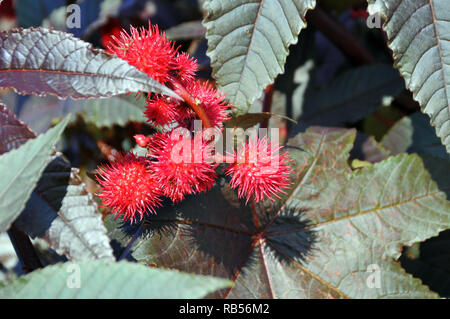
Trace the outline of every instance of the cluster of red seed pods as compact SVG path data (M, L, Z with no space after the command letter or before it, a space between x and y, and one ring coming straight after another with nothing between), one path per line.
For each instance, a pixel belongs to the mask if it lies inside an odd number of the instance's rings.
M180 53L159 29L149 23L149 28L136 29L132 27L129 34L123 31L118 38L113 36L107 51L125 60L147 74L152 78L170 88L180 96L181 100L153 93L147 94L147 106L144 114L150 124L161 128L161 132L151 136L135 135L137 145L147 148L147 156L139 157L132 153L124 154L108 164L99 167L97 171L97 179L100 185L99 195L104 205L112 208L113 212L127 220L140 220L146 212L156 213L156 209L160 206L162 197L168 197L174 202L181 201L188 195L205 191L212 188L216 179L217 157L214 153L212 140L203 140L203 134L197 134L194 138L181 134L175 134L178 128L190 129L193 120L201 120L205 129L223 130L223 125L229 118L230 107L223 95L209 83L195 78L198 67L197 61L184 53ZM289 177L292 173L288 156L279 152L280 146L271 144L266 138L256 138L242 144L232 156L233 160L225 169L225 173L231 176L230 187L238 189L239 197L261 201L274 196L278 197L290 184ZM201 154L200 159L194 159L194 154ZM182 146L183 154L179 153Z

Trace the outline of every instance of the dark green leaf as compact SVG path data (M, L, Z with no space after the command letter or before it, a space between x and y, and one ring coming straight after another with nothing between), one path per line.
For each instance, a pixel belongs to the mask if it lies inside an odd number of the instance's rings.
M306 101L303 107L302 113L299 119L299 123L305 127L313 125L336 126L341 126L345 124L355 122L374 112L382 103L384 97L394 97L404 89L404 85L398 71L387 65L381 64L377 65L364 66L348 71L338 77L328 86L322 90L311 93L306 96Z
M66 2L65 0L14 0L14 6L17 17L18 26L26 28L31 27L38 27L42 25L43 20L49 16L53 11L61 7L65 6Z
M411 152L429 153L431 155L443 158L449 158L449 155L446 151L440 140L436 135L436 132L430 124L429 118L425 114L418 112L410 116L410 118L413 128L413 142L409 150Z

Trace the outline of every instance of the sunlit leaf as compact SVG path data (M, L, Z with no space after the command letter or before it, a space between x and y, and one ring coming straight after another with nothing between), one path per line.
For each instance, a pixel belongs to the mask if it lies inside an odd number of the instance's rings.
M51 161L44 171L38 183L20 216L15 220L15 225L32 238L43 238L53 250L62 255L66 255L71 261L81 261L99 259L105 259L114 260L112 252L103 222L102 217L94 200L92 194L88 193L78 173L78 169L72 168L70 164L58 154L53 156Z
M269 201L255 206L238 201L235 194L219 180L214 190L205 194L194 196L175 206L159 210L140 225L116 224L109 218L107 224L111 237L122 244L124 255L129 250L134 258L149 265L223 277L234 280L235 287L216 293L215 297L246 298L419 298L437 297L429 289L404 271L395 260L400 256L402 246L423 241L450 227L450 203L426 170L419 156L403 154L353 171L348 162L356 131L313 127L289 141L288 150L294 161L295 172L292 188L280 203L274 204ZM381 271L379 281L372 281L375 270Z
M214 76L218 85L226 94L231 104L237 107L240 112L246 112L255 99L259 97L267 86L272 83L278 74L283 73L289 46L297 42L297 36L306 25L304 18L307 11L315 7L315 0L276 0L270 1L256 0L207 0L202 4L207 14L203 22L207 30L208 48L207 54L210 58Z
M47 132L34 139L28 141L18 149L14 149L0 156L0 167L3 167L0 171L0 232L7 230L11 223L15 220L22 210L45 167L55 144L67 124L69 119L65 118L62 122ZM0 126L4 126L1 122Z
M76 98L108 97L115 95L131 92L157 92L173 96L177 96L172 91L121 59L110 55L101 50L96 50L88 43L75 38L70 34L59 31L44 29L16 29L0 33L0 87L13 87L18 93L42 95L51 94L63 98L69 97Z
M13 113L4 105L0 103L0 155L9 151L21 145L28 140L32 138L36 137L35 133L30 130L27 125L17 119Z
M401 0L369 0L369 13L374 14L380 14L386 21L384 28L389 39L389 46L393 52L395 64L404 78L407 86L413 93L414 97L420 104L423 111L431 117L431 123L436 129L437 133L450 154L450 48L449 44L450 38L450 13L448 0L419 0L415 1Z
M215 290L230 286L230 282L223 279L186 274L174 271L149 268L139 264L126 262L114 263L109 263L105 261L93 261L76 264L64 263L49 266L41 270L37 270L6 285L0 285L0 298L36 298L89 299L95 298L102 299L159 298L163 299L174 298L200 298ZM80 277L78 281L75 277L78 273Z

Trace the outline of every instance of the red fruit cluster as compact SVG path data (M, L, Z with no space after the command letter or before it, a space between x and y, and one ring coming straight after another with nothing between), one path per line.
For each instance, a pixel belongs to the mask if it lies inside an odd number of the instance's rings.
M194 138L190 138L193 119L200 119L205 128L223 129L223 123L229 119L229 107L224 96L209 83L195 78L198 67L196 60L185 53L179 53L175 47L157 27L149 24L149 29L138 29L131 27L130 34L122 31L119 39L113 35L107 51L127 61L156 80L172 89L183 99L181 100L152 93L147 94L147 107L144 114L150 123L161 128L162 132L151 136L135 135L136 144L147 149L146 157L138 157L131 153L122 156L115 161L98 168L99 195L104 205L112 208L113 212L127 220L135 221L138 214L140 220L147 211L154 213L156 207L160 206L162 197L168 197L174 202L179 202L188 195L203 192L213 187L216 177L217 160L220 154L213 154L213 140L203 140L202 134L196 134ZM225 170L226 174L231 176L230 186L238 190L239 197L261 201L274 196L278 197L289 185L289 177L292 173L287 155L279 153L280 147L271 145L266 138L250 140L233 155L234 161Z
M108 52L114 54L130 63L157 81L168 86L181 96L185 101L170 98L157 94L148 94L147 99L147 107L144 113L150 124L162 127L175 124L182 125L187 121L197 118L207 117L212 120L207 126L222 128L222 123L228 119L228 105L225 101L225 97L214 89L210 84L196 80L195 75L198 69L197 61L186 53L179 53L173 42L169 41L164 34L160 32L158 27L149 24L149 29L143 29L130 28L130 34L122 31L119 39L111 34L112 41L108 46ZM195 107L202 108L204 112L199 114Z

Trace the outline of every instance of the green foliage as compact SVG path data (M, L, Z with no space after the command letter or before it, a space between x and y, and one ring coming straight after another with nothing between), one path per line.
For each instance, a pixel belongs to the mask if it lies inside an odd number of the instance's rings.
M70 113L80 115L86 123L92 124L99 128L106 127L111 127L114 125L124 126L132 121L137 122L144 122L147 120L142 115L145 105L145 98L138 100L132 95L119 95L106 99L88 99L76 100L69 98L65 100L61 100L53 96L40 97L32 96L24 103L21 114L21 119L30 125L32 129L38 132L45 130L50 126L54 118L63 117ZM77 117L73 115L72 122L76 121Z
M390 66L383 64L355 68L339 76L323 89L312 92L307 95L299 121L306 126L326 124L332 126L355 122L362 119L375 111L383 102L383 98L397 96L404 88L403 82L397 71Z
M386 20L384 27L389 39L389 46L392 50L396 66L400 71L405 80L407 87L414 93L414 97L421 105L423 111L431 117L431 123L436 129L437 133L450 154L450 49L448 45L450 12L447 0L436 0L432 1L424 0L411 2L404 0L400 1L386 0L369 0L371 14L380 13Z
M296 171L293 186L288 195L278 204L267 202L252 209L237 200L227 187L218 186L210 193L193 197L172 208L166 208L139 227L120 226L109 219L110 236L126 245L132 236L138 237L132 248L133 257L143 263L236 280L234 287L225 292L219 292L216 296L236 298L314 298L335 297L350 298L415 297L427 298L437 296L403 270L395 260L399 258L402 246L425 240L450 227L450 203L431 178L418 155L398 155L374 165L353 171L348 164L349 153L353 146L355 131L329 129L316 127L308 130L289 141L290 153L295 160ZM377 265L382 272L380 289L368 287L370 265Z
M266 1L260 0L256 1L242 0L238 1L218 0L206 0L203 5L207 15L203 22L207 30L206 35L208 42L208 52L213 70L213 75L220 89L226 93L229 100L240 112L246 112L255 99L259 97L264 89L273 82L276 76L284 71L284 63L289 52L287 47L297 42L297 35L306 25L304 19L306 11L315 7L315 0L300 0L288 1L284 0Z
M226 280L209 277L191 275L169 270L152 269L138 264L126 262L112 263L104 261L92 261L78 264L72 263L65 263L53 265L24 276L6 285L0 286L0 298L24 298L28 299L55 298L68 299L66 298L85 299L89 298L108 299L155 298L200 298L218 289L229 287L231 283ZM78 285L77 279L73 276L80 275L79 287L70 285Z
M100 259L114 260L113 254L100 213L92 195L87 190L79 175L79 170L71 167L70 163L58 154L51 158L38 183L20 216L14 224L32 238L38 237L45 240L53 250L62 255L66 255L71 261L82 261Z
M114 28L142 18L149 8L121 18L124 1L79 1L85 23L80 30L70 30L84 41L67 33L43 28L13 29L0 33L0 87L38 96L22 99L11 92L2 99L15 98L8 106L37 132L45 131L59 118L65 119L39 137L0 104L0 232L7 231L12 224L30 237L44 239L53 252L67 257L71 262L50 265L10 282L0 282L0 298L311 298L435 298L449 295L450 279L448 270L450 215L450 13L447 0L368 0L370 13L384 17L389 49L380 30L367 28L361 12L349 12L353 6L363 7L365 0L320 1L320 12L312 18L307 31L298 36L306 26L307 12L316 6L316 0L200 0L203 10L167 31L168 38L180 40L199 61L201 72L209 75L208 56L216 86L224 92L234 111L225 127L246 129L271 120L279 127L294 170L291 187L275 201L244 203L227 185L229 180L219 165L215 188L175 204L164 201L162 207L136 224L125 223L109 215L104 219L93 196L97 189L83 174L93 176L102 158L79 153L80 144L102 142L105 158L125 147L145 156L148 149L132 144L134 134L150 135L156 130L145 125L144 102L126 94L130 92L159 93L179 98L173 91L122 60L90 45L102 43ZM65 2L16 0L15 4L19 25L37 27L57 21L65 31ZM77 128L65 143L68 156L78 156L82 174L54 148L67 123L79 125L65 116L70 113L80 114L87 123L94 124L78 141ZM367 58L352 60L345 44L332 37L340 32L356 42L347 44ZM68 267L80 267L81 288L70 288ZM411 90L423 113L415 103L405 103L405 88ZM44 10L32 14L27 6L40 7ZM360 66L368 57L377 63ZM274 91L265 90L272 82ZM162 8L156 3L156 16ZM188 12L177 7L177 14ZM120 261L127 258L136 262Z
M44 134L34 139L30 140L18 149L10 151L0 156L0 167L3 167L0 171L0 231L2 232L8 229L11 224L20 213L44 170L54 146L69 121L69 117L66 117L61 123Z
M19 217L15 221L15 227L21 230L33 238L39 237L47 241L50 247L60 254L64 254L73 261L98 259L113 259L112 251L97 205L81 180L78 169L71 168L70 163L59 154L48 156L48 164L38 182ZM5 152L18 147L22 144L35 137L34 133L23 123L16 119L14 115L3 106L0 115L0 136L4 137L0 151Z

